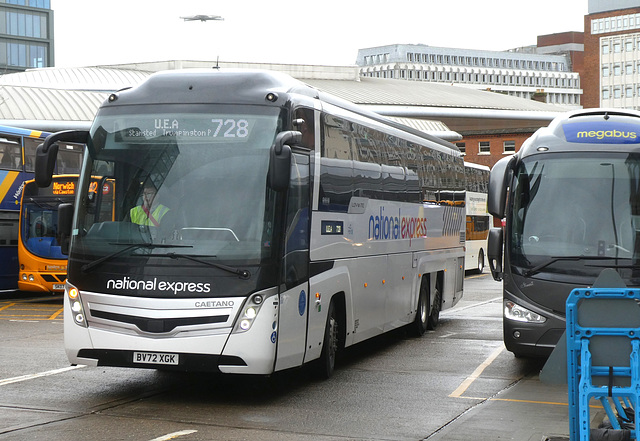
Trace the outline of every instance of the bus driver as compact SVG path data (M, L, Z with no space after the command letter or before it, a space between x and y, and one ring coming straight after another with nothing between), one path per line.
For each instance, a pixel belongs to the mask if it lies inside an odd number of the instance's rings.
M142 201L142 205L134 207L130 210L130 217L132 222L140 225L153 226L158 227L162 218L170 209L162 204L159 204L154 207L152 205L157 192L152 183L146 183L143 190Z

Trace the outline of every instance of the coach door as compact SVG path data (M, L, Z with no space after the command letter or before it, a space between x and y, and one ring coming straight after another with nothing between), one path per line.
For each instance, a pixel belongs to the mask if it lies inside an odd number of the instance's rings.
M310 188L310 159L308 155L293 153L292 158L291 179L287 199L285 245L281 276L285 286L285 291L280 294L280 308L279 313L277 357L275 369L279 370L301 365L304 359L309 298L309 268Z

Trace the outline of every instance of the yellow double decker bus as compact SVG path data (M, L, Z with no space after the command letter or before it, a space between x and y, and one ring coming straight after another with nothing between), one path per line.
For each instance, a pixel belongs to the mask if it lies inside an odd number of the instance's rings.
M67 275L67 259L65 247L65 242L69 240L61 235L58 228L58 209L61 204L74 204L78 175L59 175L53 177L51 185L40 189L33 180L27 181L24 186L20 211L18 254L20 269L18 284L18 288L23 291L47 292L52 293L64 291L64 285ZM113 204L108 201L113 195L113 182L99 179L94 179L92 183L93 194L98 195L98 188L102 187L103 210L97 214L99 218L109 220L113 217L111 212Z

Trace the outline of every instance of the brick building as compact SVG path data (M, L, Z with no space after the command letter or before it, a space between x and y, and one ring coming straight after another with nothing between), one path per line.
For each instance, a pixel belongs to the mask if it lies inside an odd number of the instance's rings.
M526 139L530 137L538 127L532 127L530 128L497 130L489 131L482 133L477 133L469 132L463 135L463 139L455 143L460 150L464 152L466 161L491 167L499 160L506 155L510 155L518 151Z

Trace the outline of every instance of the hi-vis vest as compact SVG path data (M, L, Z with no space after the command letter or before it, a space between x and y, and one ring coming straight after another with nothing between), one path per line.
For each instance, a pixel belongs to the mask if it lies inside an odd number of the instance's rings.
M147 214L142 206L138 206L134 207L130 210L130 214L131 222L141 225L154 226L158 226L162 217L170 210L165 205L158 205L149 216Z

